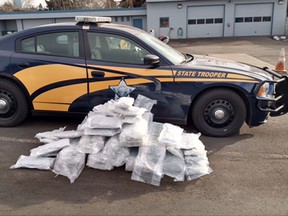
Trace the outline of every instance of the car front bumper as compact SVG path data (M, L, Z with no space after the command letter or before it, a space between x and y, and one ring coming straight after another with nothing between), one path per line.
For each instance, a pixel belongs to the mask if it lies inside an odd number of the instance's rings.
M286 75L279 74L272 71L267 68L264 68L265 71L271 74L274 78L274 80L270 81L264 81L266 82L273 83L275 86L274 98L267 98L257 97L258 102L257 105L260 110L264 112L269 112L271 117L272 116L278 116L286 114L288 111L288 76Z

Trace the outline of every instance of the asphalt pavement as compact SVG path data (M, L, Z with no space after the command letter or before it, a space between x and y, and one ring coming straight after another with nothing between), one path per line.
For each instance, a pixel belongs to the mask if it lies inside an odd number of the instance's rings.
M10 170L9 167L16 162L18 157L23 154L28 156L29 150L40 145L34 137L36 133L55 129L65 126L69 129L76 129L77 125L82 121L83 117L32 117L18 127L0 129L0 215L159 215L288 215L288 168L288 135L287 131L288 123L288 114L280 117L270 118L266 124L255 128L250 128L245 125L241 128L240 134L232 137L224 138L199 137L207 148L210 165L213 170L211 174L189 182L175 182L169 177L164 178L159 187L137 182L131 180L131 173L125 171L123 167L107 171L103 171L85 168L74 184L70 184L68 178L61 176L56 177L51 171L44 171L24 169ZM178 40L169 43L181 51L190 53L219 56L230 58L241 58L242 62L254 60L258 64L268 64L272 67L277 63L280 49L287 46L288 42L274 40L268 37L245 37L241 38L229 38Z
M287 48L288 41L277 41L270 37L229 37L227 38L214 38L198 39L176 40L171 41L170 45L178 49L183 52L193 53L203 55L212 55L216 56L237 61L255 64L262 66L263 62L267 65L272 67L273 70L278 60L281 48ZM287 61L286 64L287 67Z

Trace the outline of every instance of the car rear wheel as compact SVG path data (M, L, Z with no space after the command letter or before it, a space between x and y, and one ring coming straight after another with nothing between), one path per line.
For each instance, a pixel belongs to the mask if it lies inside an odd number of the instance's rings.
M29 108L28 103L23 92L19 87L18 85L9 80L3 79L1 79L0 82L0 126L4 127L15 126L21 123L27 117L29 112Z
M210 91L206 92L199 97L195 103L192 110L192 119L195 127L203 134L208 136L221 137L225 137L233 135L239 132L245 120L246 116L246 108L245 104L243 100L238 94L231 90L227 89L215 89Z

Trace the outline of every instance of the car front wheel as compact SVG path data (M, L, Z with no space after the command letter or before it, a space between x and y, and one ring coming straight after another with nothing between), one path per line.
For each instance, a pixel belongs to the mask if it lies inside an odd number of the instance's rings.
M219 137L225 137L233 135L239 132L245 120L246 116L246 107L242 98L238 94L231 90L227 89L213 89L201 95L194 103L192 111L192 119L195 127L203 134L208 136Z
M9 80L4 79L0 79L0 126L5 127L15 126L21 123L28 116L29 110L28 104L24 94L17 84Z

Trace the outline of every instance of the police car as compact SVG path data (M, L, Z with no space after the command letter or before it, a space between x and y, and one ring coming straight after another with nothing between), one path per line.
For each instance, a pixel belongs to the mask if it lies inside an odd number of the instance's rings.
M139 94L158 101L152 110L155 121L170 122L176 124L185 124L192 123L202 134L220 137L233 135L239 131L245 121L249 126L257 126L266 122L268 116L284 115L287 111L287 77L276 73L265 68L259 68L234 62L202 56L181 53L158 39L143 31L129 26L113 24L109 17L86 17L80 16L72 23L52 24L29 29L0 38L0 125L5 127L19 125L31 112L55 111L59 112L86 113L95 106L106 102L111 99L127 96L136 98Z

